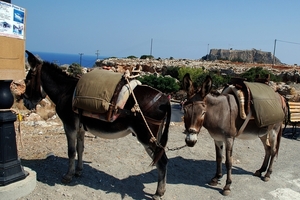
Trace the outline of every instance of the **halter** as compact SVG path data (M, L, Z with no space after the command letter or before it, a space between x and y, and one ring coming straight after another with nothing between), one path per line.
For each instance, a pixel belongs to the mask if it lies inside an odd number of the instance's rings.
M184 104L184 110L187 109L189 109L191 106L192 110L192 113L194 113L194 106L200 104L206 105L205 102L206 101L198 101L190 102L186 101L189 103ZM201 113L201 117L205 117L204 116L206 112L206 110L205 110ZM195 120L193 119L193 115L191 115L191 121Z
M42 87L41 80L41 76L42 62L35 67L35 68L30 70L30 80L29 78L30 84L30 94L28 94L26 93L27 89L24 94L25 98L30 99L31 99L34 93L40 94L39 95L43 100L46 96L46 93L44 91ZM26 86L27 88L27 83L26 83L28 75L27 76L25 80Z

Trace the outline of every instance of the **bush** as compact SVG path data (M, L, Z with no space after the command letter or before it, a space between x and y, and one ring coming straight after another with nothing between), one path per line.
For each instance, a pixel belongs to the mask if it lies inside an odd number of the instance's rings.
M179 71L179 79L182 85L183 76L187 73L189 73L192 80L195 88L197 88L201 87L207 75L210 75L212 79L213 83L213 89L218 89L222 87L229 82L230 78L231 77L225 76L221 76L218 71L212 72L205 71L204 68L180 68Z
M148 59L146 58L150 59L154 59L155 58L151 55L143 55L139 58L142 59Z
M170 67L166 67L166 69L167 70L163 71L162 75L164 76L169 75L174 78L177 79L179 79L179 69L181 69L177 66L178 67L171 66Z
M81 68L80 64L76 63L72 63L68 68L67 72L74 77L79 77L83 74L82 70L82 66Z
M170 93L177 92L180 88L179 84L177 83L175 79L170 77L166 77L160 76L158 77L154 75L146 75L148 76L138 77L139 82L140 80L142 84L148 85L159 90L164 93Z
M201 80L202 80L203 76L205 77L208 74L206 73L205 75L204 69L200 68L183 67L180 67L179 71L178 72L178 78L182 83L183 78L186 73L189 73L192 80L193 80L195 88L196 87L198 87L203 83L198 81Z
M136 59L137 57L132 55L127 57L129 59Z
M270 80L276 82L280 82L281 80L280 78L271 73L267 70L262 68L263 67L255 67L253 68L252 68L246 71L246 72L241 75L242 77L247 79L247 81L252 82L254 82L256 77L258 76L263 77L267 77L265 76L270 75Z

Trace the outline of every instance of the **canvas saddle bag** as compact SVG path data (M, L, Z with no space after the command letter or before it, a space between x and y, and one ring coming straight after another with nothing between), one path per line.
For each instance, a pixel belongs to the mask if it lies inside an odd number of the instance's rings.
M277 123L284 120L285 115L282 107L280 95L271 88L271 87L264 83L254 82L248 82L241 79L235 79L231 81L234 83L223 90L222 94L234 94L237 99L239 107L239 114L242 119L246 119L248 114L251 114L250 119L254 119L258 127L262 127Z
M131 92L136 86L142 84L137 80L131 80L128 84L123 74L101 69L95 69L85 74L80 78L78 82L74 92L72 105L75 112L81 115L98 119L105 121L112 122L117 119L120 114L119 110L123 109Z

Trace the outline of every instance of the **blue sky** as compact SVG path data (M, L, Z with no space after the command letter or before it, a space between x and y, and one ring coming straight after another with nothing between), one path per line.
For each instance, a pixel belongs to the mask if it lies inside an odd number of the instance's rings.
M198 59L207 54L208 49L231 49L243 50L255 48L256 49L273 53L275 40L277 38L275 55L284 63L300 65L300 0L280 0L205 0L153 0L149 1L137 0L109 0L105 1L101 0L76 1L72 0L57 1L33 0L28 1L20 0L13 0L11 3L27 9L26 50L48 52L94 55L98 49L101 56L108 56L125 57L132 55L139 57L150 54L152 38L152 56L166 58L172 57L177 58Z

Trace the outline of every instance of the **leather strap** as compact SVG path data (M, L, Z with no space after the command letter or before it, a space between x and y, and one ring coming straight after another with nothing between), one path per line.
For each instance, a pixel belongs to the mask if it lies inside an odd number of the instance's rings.
M155 105L155 102L164 94L160 92L158 93L157 93L155 97L144 106L142 106L143 108L143 112L146 112L149 108L150 110L150 108L154 103Z
M246 117L246 118L244 122L238 132L236 136L237 137L243 132L250 119L252 115L252 113L251 108L247 116Z

